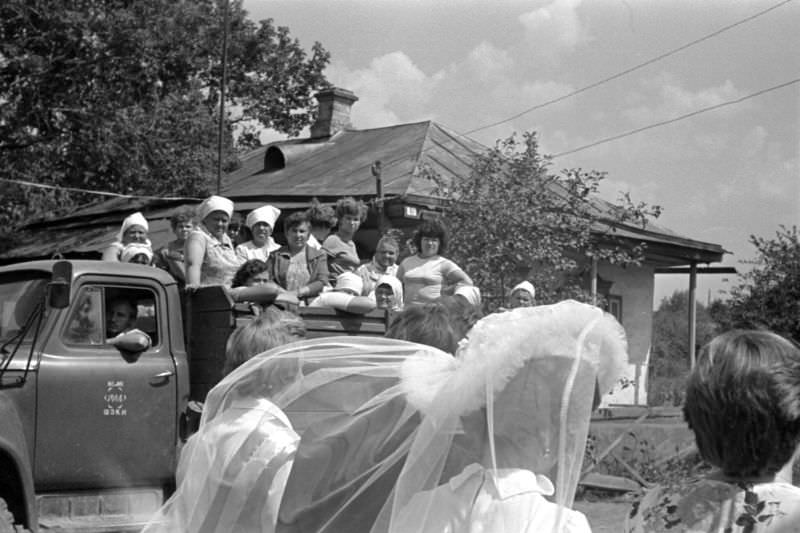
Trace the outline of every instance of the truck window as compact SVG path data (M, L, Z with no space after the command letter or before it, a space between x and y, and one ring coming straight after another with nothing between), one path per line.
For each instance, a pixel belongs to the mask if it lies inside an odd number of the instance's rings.
M155 293L150 289L104 286L84 286L74 301L71 314L63 335L64 341L70 344L89 345L105 345L106 340L133 329L139 329L150 335L154 347L158 343L159 337Z
M48 281L45 274L29 272L21 273L15 273L0 277L0 345L18 338L28 322L32 320L35 311L44 305L44 298ZM32 326L27 329L24 342L29 341L35 330Z
M78 296L74 299L73 306L63 337L68 344L88 345L102 345L104 341L102 327L103 321L102 316L103 301L102 288L91 286L82 288Z

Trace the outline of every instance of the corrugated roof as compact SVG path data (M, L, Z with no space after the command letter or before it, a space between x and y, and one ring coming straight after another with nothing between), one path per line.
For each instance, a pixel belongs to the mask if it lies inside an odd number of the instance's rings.
M225 177L221 193L235 201L237 210L249 210L266 202L285 209L302 208L313 197L328 200L347 195L371 197L376 195L375 180L370 170L375 161L381 161L383 190L386 197L400 197L408 201L434 205L439 202L432 195L434 184L422 175L421 168L426 165L446 179L470 175L474 156L487 150L485 146L431 121L364 130L344 130L327 139L297 139L276 142L252 151L242 157L240 168ZM157 247L172 239L168 218L175 209L188 203L176 201L121 199L117 198L78 210L60 220L38 221L24 231L22 244L0 256L7 261L51 256L56 253L87 253L100 251L112 241L124 216L136 210L143 211L151 222L150 238ZM673 265L688 264L688 260L704 262L720 261L724 250L720 245L692 240L649 223L646 229L616 225L615 235L658 245L658 262ZM591 203L600 214L608 214L614 207L600 198L592 198ZM601 233L608 228L597 228Z
M487 149L478 143L465 138L433 122L426 121L365 130L345 130L322 142L306 144L316 146L295 161L288 161L285 167L268 171L264 170L248 175L238 172L227 178L221 194L233 199L259 197L303 197L367 196L376 194L375 180L370 170L375 161L381 161L383 189L385 195L429 194L432 188L428 180L419 176L420 164L425 162L442 175L455 177L469 172L472 156ZM270 144L260 153L266 156L270 148L280 151L285 146L288 153L300 146L295 140Z

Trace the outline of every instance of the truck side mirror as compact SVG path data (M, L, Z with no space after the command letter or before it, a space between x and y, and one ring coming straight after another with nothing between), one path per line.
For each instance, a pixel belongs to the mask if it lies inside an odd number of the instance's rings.
M48 285L48 305L53 308L62 309L68 307L70 303L70 297L72 277L72 264L68 261L58 261L53 266L53 272L51 281Z

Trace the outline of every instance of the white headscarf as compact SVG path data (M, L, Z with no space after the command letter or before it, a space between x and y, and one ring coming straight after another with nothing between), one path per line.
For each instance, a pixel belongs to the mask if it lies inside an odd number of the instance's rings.
M152 248L149 244L137 243L130 243L125 245L121 252L120 257L120 262L130 262L136 255L144 254L148 258L148 262L152 262L153 256Z
M265 205L250 212L246 218L246 226L252 230L254 225L260 222L265 222L274 230L276 222L281 213L281 210L271 205Z
M375 290L381 285L388 285L393 291L395 303L394 305L394 309L401 309L403 306L403 287L401 282L396 276L390 275L381 275L375 283ZM373 298L374 296L374 289L373 291Z
M118 242L122 243L125 232L132 226L141 226L146 232L149 231L149 224L145 217L139 212L135 212L124 219L117 237Z
M513 294L515 292L519 290L523 290L529 293L533 299L535 296L535 289L533 285L528 281L522 281L516 285L512 288L509 294Z
M198 208L198 216L200 221L203 221L211 213L215 211L221 211L226 213L229 217L233 215L234 205L232 201L227 198L215 195L212 195L203 201Z
M477 307L481 305L481 296L480 291L477 287L470 285L461 285L455 290L454 294L459 295L463 297L472 305Z

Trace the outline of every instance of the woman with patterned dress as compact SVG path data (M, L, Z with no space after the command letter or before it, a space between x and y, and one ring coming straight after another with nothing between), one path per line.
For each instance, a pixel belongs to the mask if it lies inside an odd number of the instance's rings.
M694 433L700 456L717 470L700 479L688 479L671 486L658 486L648 490L640 501L634 503L625 524L626 533L779 533L800 532L800 488L791 484L792 463L800 442L800 350L786 339L766 331L734 330L718 336L703 350L688 380L684 416Z
M229 221L233 212L233 201L220 196L211 196L201 203L198 209L199 226L187 237L185 248L186 274L186 284L190 287L216 285L229 286L236 272L243 261L237 256L232 242L227 232Z
M307 244L310 234L310 224L306 212L295 212L284 219L284 233L288 243L271 255L269 262L271 279L284 290L293 295L298 299L306 301L319 295L328 283L329 274L327 263L327 255L321 250L314 249Z

